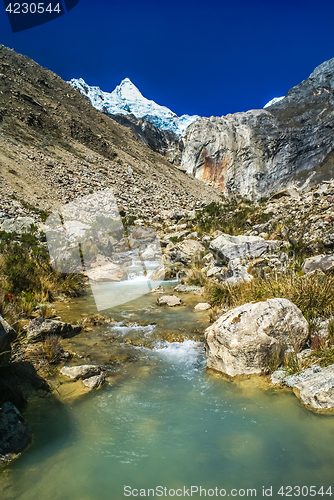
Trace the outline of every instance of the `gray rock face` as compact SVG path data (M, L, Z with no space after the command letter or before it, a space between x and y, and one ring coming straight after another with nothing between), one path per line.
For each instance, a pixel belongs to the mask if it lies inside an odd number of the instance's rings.
M204 293L204 288L199 286L192 285L188 285L178 284L174 289L175 292L182 293L192 293L196 294L201 295Z
M305 379L295 384L294 388L301 399L305 404L317 409L329 409L334 407L334 364L321 369L318 372L314 373Z
M298 308L287 299L275 298L245 304L227 312L205 331L205 343L207 358L207 367L224 373L231 376L245 374L260 373L270 355L291 348L298 350L303 346L308 336L308 323Z
M290 185L301 185L308 180L318 182L332 176L331 159L334 155L334 137L332 132L334 124L334 58L317 67L309 78L290 90L282 100L265 109L232 114L220 117L202 118L192 123L188 128L184 139L185 147L182 156L182 166L188 173L205 182L217 187L226 194L235 193L256 197L266 194L271 194Z
M326 255L323 254L308 258L307 258L303 264L302 269L303 273L309 273L314 271L317 269L322 270L326 270L331 269L334 265L334 255Z
M215 253L218 259L224 260L228 259L228 260L248 257L253 258L257 258L272 248L276 248L280 243L276 241L264 240L263 238L256 236L246 236L242 235L236 236L232 236L227 234L223 234L214 239L210 244L210 250Z
M34 218L30 217L18 217L15 219L10 219L6 220L2 223L0 229L3 230L1 231L22 233L29 232L30 229L32 224L36 225Z
M253 279L252 275L248 273L247 268L248 267L244 266L238 265L240 266L236 266L234 269L228 270L224 275L224 273L219 276L218 280L223 283L234 286L240 284L244 282L249 282Z
M187 264L200 255L200 252L204 252L205 248L199 241L188 239L174 245L171 249L166 252L164 256L167 261L179 262Z
M50 319L46 319L41 317L30 321L30 323L25 327L27 338L30 342L35 342L43 340L46 336L51 335L58 335L64 338L71 337L75 335L81 331L81 326L77 325L71 325L67 323L56 320Z
M30 442L31 438L31 434L25 421L21 414L13 404L9 402L5 402L0 409L0 464L8 462L24 449Z
M321 368L318 364L307 369L303 372L293 375L286 375L285 370L280 369L274 372L271 377L273 383L286 385L289 387L293 388L304 404L316 409L329 409L334 408L334 364L323 368Z
M75 380L82 379L88 379L92 377L94 377L101 374L101 369L99 366L93 365L81 365L79 366L64 366L60 371L61 374Z
M10 358L11 354L11 343L15 340L17 335L14 329L5 321L0 314L0 365L8 362Z

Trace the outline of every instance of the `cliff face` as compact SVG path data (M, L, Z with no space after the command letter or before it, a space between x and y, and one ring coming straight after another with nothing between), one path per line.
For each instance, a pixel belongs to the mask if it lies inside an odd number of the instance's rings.
M155 152L159 153L164 156L165 156L168 161L176 165L180 165L181 161L182 153L184 147L183 142L183 138L172 131L163 129L155 126L153 124L142 118L138 118L131 114L129 115L115 114L117 115L111 115L107 113L112 119L118 123L131 129L138 139Z
M287 186L296 185L300 187L306 183L314 183L334 176L334 58L318 66L308 79L290 90L282 100L265 109L232 114L221 117L201 118L188 127L184 140L185 148L182 157L182 167L197 178L220 189L225 194L236 193L256 197L267 195Z

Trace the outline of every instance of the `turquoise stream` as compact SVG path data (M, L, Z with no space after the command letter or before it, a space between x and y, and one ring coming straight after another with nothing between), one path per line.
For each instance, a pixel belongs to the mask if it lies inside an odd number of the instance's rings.
M177 324L190 330L208 323L204 313L192 313L194 297L190 300L190 306L177 309L156 309L154 297L148 295L137 301L137 314L131 310L131 305L120 313L109 312L118 321L131 317L132 324L119 323L104 327L72 340L72 348L76 341L78 347L96 344L101 350L101 359L117 345L118 352L131 353L136 360L115 366L113 376L103 388L66 403L53 398L35 399L25 413L35 435L31 447L0 475L0 500L124 500L123 486L147 490L160 486L175 490L197 486L207 489L224 488L227 496L232 489L257 488L257 497L262 497L262 487L273 487L273 498L282 498L278 493L280 486L324 486L324 492L333 483L334 447L334 416L316 414L305 408L291 391L259 386L259 379L251 379L238 382L226 380L205 370L205 358L202 343L191 339L181 343L154 340L158 329L168 321L170 330ZM124 337L136 335L155 341L154 349L122 344ZM144 317L152 327L139 327L136 322ZM200 498L199 494L193 494L193 498ZM87 311L93 307L90 301Z

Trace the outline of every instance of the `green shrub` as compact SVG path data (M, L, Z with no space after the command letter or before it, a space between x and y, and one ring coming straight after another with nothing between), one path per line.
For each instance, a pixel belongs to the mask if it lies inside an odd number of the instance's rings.
M201 234L211 232L218 230L231 235L238 235L251 228L246 221L249 219L253 225L267 222L271 218L272 214L264 214L260 208L252 204L249 200L245 200L240 197L235 197L220 203L213 202L208 205L198 212L193 222L194 228Z

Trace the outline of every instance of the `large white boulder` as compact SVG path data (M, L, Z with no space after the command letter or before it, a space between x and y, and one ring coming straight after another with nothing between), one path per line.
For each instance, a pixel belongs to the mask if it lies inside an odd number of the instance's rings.
M231 376L246 374L260 373L265 366L269 355L292 348L298 352L305 343L308 336L308 324L301 312L292 302L283 298L269 298L245 304L227 312L205 331L205 343L207 358L207 367L224 373Z

